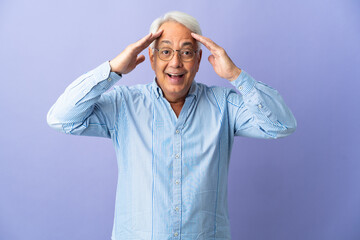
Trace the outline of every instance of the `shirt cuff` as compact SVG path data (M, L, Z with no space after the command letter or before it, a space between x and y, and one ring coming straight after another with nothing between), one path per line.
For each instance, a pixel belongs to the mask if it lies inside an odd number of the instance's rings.
M85 97L90 91L94 90L100 94L101 94L111 88L120 78L122 77L117 74L113 72L110 72L110 65L108 61L103 63L94 69L81 76L81 81L85 81L81 91ZM75 87L79 85L76 83L72 83Z
M246 95L254 88L256 81L247 73L243 70L241 70L241 73L237 79L233 81L231 81L231 84L235 86L239 91L242 95Z
M111 70L110 64L109 61L106 61L88 73L89 74L94 76L93 79L97 82L93 82L92 85L95 85L105 80L109 81L108 82L113 84L117 82L122 76L114 72L110 72Z

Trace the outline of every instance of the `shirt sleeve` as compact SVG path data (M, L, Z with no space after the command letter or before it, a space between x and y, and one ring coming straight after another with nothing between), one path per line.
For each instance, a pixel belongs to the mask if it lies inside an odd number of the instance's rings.
M117 108L118 97L114 89L113 91L105 92L114 85L122 76L110 71L110 65L108 60L96 68L82 75L69 85L55 103L50 109L47 115L47 121L50 126L57 130L68 134L94 136L106 137L110 138L110 132L113 130L115 123Z
M228 96L227 102L228 102L230 118L233 122L234 126L234 134L237 136L242 136L258 138L278 138L287 136L295 131L297 124L296 120L290 109L286 105L278 91L267 85L252 78L249 74L242 70L241 73L237 79L231 82L239 92L232 91Z

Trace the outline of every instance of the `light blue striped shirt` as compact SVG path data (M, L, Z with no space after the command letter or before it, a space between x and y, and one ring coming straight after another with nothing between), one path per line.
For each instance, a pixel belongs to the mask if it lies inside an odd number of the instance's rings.
M122 77L112 72L108 61L81 76L71 83L48 112L47 121L51 127L68 134L106 137L111 138L116 151L118 166L118 180L112 240L142 239L146 240L181 239L185 240L204 239L231 239L227 200L227 183L229 162L234 136L243 136L261 138L275 138L287 136L296 129L296 120L276 90L254 79L243 70L237 80L231 82L238 90L222 87L210 87L193 81L178 119L155 80L150 84L131 86L115 86L113 90L107 91Z

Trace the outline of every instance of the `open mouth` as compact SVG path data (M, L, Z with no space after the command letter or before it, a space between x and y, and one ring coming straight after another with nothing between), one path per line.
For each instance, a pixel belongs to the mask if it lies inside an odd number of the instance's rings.
M185 74L174 74L166 73L169 78L170 82L173 84L182 84Z
M185 75L183 74L171 74L167 73L167 75L171 78L181 78Z

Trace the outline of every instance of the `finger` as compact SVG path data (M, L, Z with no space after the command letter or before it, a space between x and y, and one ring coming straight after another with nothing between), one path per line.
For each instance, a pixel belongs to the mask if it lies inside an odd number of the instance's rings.
M209 38L205 37L195 33L191 33L191 34L194 38L200 42L207 48L212 52L216 50L219 46L215 43Z
M134 48L135 48L134 50L138 53L139 53L144 49L146 48L146 44L148 40L152 37L152 33L150 33L144 37L133 44Z
M208 58L208 60L211 64L212 65L214 66L215 62L215 57L212 55L211 54Z
M145 48L149 46L152 42L161 36L164 30L162 29L153 34L152 35L147 42L145 46Z
M146 48L156 39L161 36L162 32L163 34L163 29L160 30L153 34L154 33L150 33L143 38L137 42L136 43L136 50L139 52L143 51Z
M141 63L144 62L145 58L145 56L143 55L141 55L137 57L136 61L135 65L136 63L136 66Z
M151 33L148 34L138 41L137 40L136 45L140 46L144 44L151 38L153 34Z
M151 41L152 41L161 36L164 30L162 29L160 30L159 30L155 33L153 34L150 40Z

